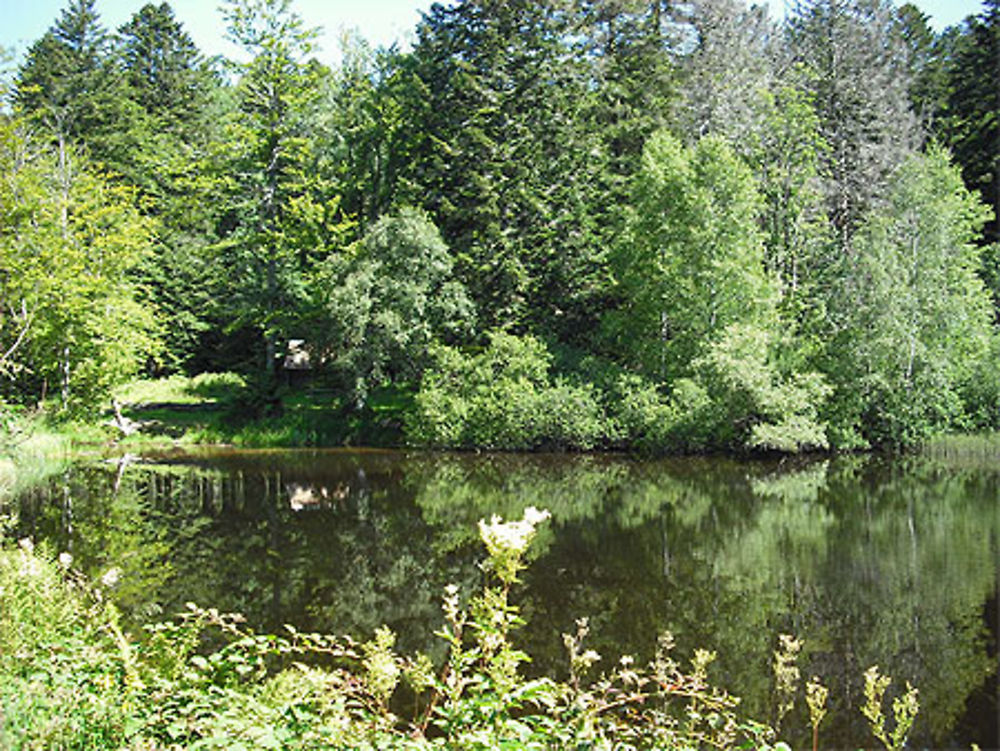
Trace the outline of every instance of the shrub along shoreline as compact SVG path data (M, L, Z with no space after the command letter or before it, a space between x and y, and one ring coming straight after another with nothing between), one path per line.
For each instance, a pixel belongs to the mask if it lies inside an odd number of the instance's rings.
M700 363L702 379L681 379L669 393L639 376L588 356L566 365L567 354L555 355L538 339L496 333L487 348L471 354L440 346L432 354L437 364L418 383L371 388L363 401L354 400L340 384L319 378L293 384L281 376L257 381L231 372L137 380L115 389L103 412L66 413L53 403L32 412L0 403L2 445L0 449L0 486L13 484L19 474L79 453L116 453L204 446L231 446L241 448L414 448L431 450L621 452L649 455L722 454L741 456L869 450L927 450L947 454L968 451L971 444L995 454L990 432L931 432L903 443L833 442L829 438L832 429L819 407L830 391L821 378L783 380L761 361L760 367L743 371L749 352L736 361L715 349ZM753 351L762 343L748 330L728 344Z
M62 444L88 448L110 446L131 450L171 446L228 445L250 448L283 448L356 446L509 451L627 451L643 453L798 452L830 448L812 405L811 392L824 393L822 383L792 385L756 377L754 384L734 385L723 396L709 397L705 385L689 380L669 395L638 376L590 359L575 365L575 372L587 371L591 378L554 373L554 355L537 339L497 333L483 351L469 355L444 346L433 351L437 366L426 374L417 388L408 384L372 389L360 403L336 385L319 380L294 385L280 379L258 381L229 373L135 381L115 390L103 412L68 416L54 408L32 414L7 408L9 434L45 433ZM771 408L780 401L785 412Z

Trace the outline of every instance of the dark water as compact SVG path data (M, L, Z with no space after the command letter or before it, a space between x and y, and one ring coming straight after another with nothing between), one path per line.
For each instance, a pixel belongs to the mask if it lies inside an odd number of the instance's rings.
M719 651L713 678L744 699L745 713L768 720L773 712L771 664L778 633L793 633L805 643L800 663L804 678L818 674L831 689L831 712L821 731L822 748L874 746L858 709L864 669L874 664L895 678L894 689L908 680L920 688L921 713L912 740L922 747L998 747L996 666L1000 465L864 457L786 464L706 459L638 461L606 457L542 456L451 456L370 452L232 452L116 464L83 464L20 499L20 531L72 552L78 565L95 574L120 566L119 600L135 622L169 616L187 601L245 613L254 626L273 630L284 623L364 637L385 622L398 632L402 648L436 651L431 634L440 626L440 593L447 583L457 583L467 595L479 587L477 520L495 514L514 519L529 505L550 509L553 519L538 536L517 600L527 621L519 642L536 658L530 670L561 672L565 662L560 634L573 630L576 617L590 617L592 646L610 662L624 652L648 659L660 632L673 631L682 654L701 646ZM781 731L798 748L812 748L801 700Z

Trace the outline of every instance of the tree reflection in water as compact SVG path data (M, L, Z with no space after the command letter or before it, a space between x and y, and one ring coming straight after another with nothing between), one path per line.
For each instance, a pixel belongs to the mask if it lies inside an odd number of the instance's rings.
M718 677L755 716L773 718L771 659L779 633L793 633L805 643L800 663L804 678L818 673L831 688L831 713L820 734L824 746L853 747L869 743L859 710L863 670L875 663L901 687L907 679L920 688L921 710L913 741L922 744L997 747L995 663L999 469L916 458L851 457L787 464L702 458L638 461L605 456L484 456L332 451L328 452L223 452L114 465L82 464L20 498L20 531L72 552L76 561L94 575L115 564L124 571L116 596L134 622L167 616L191 601L245 614L256 627L274 630L287 621L299 628L369 635L384 622L399 632L400 647L439 653L432 634L440 625L440 592L451 582L468 594L478 585L476 521L494 514L516 519L528 505L549 509L553 515L530 551L533 561L517 594L528 622L520 637L539 672L564 670L562 638L579 616L590 616L592 646L609 660L624 652L650 658L658 633L670 629L684 651L699 646L719 650ZM801 695L782 732L798 748L812 743Z

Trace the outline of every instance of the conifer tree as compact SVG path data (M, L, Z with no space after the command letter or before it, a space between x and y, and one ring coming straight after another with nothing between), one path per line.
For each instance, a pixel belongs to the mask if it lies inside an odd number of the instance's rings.
M600 261L594 258L593 191L601 164L600 145L593 131L582 130L588 91L585 73L566 45L572 23L567 4L559 0L500 2L467 0L447 9L436 4L419 27L414 63L423 96L411 181L423 191L423 206L431 213L458 262L457 271L479 307L485 327L536 326L542 319L554 324L571 317L577 324L595 277L600 275Z
M89 156L115 169L130 145L128 134L134 130L137 114L125 90L124 82L108 55L109 38L96 10L94 0L72 0L50 30L29 49L16 81L16 102L22 110L39 118L46 126L58 146L62 160L68 159L69 147L74 144L86 146Z
M811 85L821 134L829 147L823 158L824 192L829 216L842 251L850 251L850 240L862 216L883 199L888 177L922 141L917 121L909 106L910 77L899 32L888 0L801 0L788 22L789 41L795 60L805 65L812 73Z
M156 122L157 128L166 128L174 132L190 134L198 120L197 115L204 106L204 98L211 78L203 59L193 41L175 17L169 4L164 2L158 5L147 3L119 28L115 43L115 50L129 88L129 93Z
M958 42L949 72L950 92L947 105L948 113L945 129L947 142L953 150L957 162L961 165L964 179L970 189L979 191L983 198L994 209L994 217L986 226L987 241L1000 241L1000 124L1000 8L1000 0L984 0L984 8L980 15L968 18L965 31Z

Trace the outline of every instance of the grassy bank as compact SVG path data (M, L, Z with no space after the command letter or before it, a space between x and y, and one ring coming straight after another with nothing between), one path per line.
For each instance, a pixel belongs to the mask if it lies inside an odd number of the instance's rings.
M85 418L66 419L58 417L58 407L18 420L18 427L0 454L0 481L70 453L117 452L203 445L229 445L248 448L284 448L362 445L395 446L402 444L402 416L409 399L398 391L377 391L363 408L356 409L330 388L280 385L264 388L232 373L208 374L193 377L175 376L163 379L137 381L116 389L104 410Z
M493 394L488 405L475 414L479 431L458 440L440 440L426 436L424 421L416 418L414 394L402 387L374 390L362 407L350 402L341 391L319 382L261 384L232 373L206 373L194 377L176 376L161 379L136 381L117 388L102 413L70 420L45 415L59 415L57 405L34 416L8 420L0 449L0 493L32 481L33 474L50 472L73 453L136 451L205 445L225 445L246 448L287 448L356 446L389 447L412 445L442 448L517 450L559 449L584 450L634 450L646 453L698 451L697 446L685 446L658 440L652 434L670 424L672 418L655 399L639 404L623 396L617 405L626 414L599 419L571 399L560 399L549 394L526 406L523 393L514 389L502 399ZM948 434L931 439L913 449L927 456L950 460L992 460L1000 457L1000 434ZM543 433L548 437L522 445L524 436L538 429L539 414L559 424ZM584 427L592 433L590 440L573 440ZM458 412L467 419L474 413L461 404ZM446 409L435 416L453 427L456 421L442 417Z
M317 385L264 384L249 382L234 374L202 374L193 378L177 376L155 381L140 381L121 388L114 394L123 416L137 431L132 434L115 436L125 446L155 443L188 444L225 444L251 448L361 445L399 445L401 440L402 413L407 403L397 391L377 391L363 408L357 410L333 390Z
M63 470L70 462L73 442L68 431L50 426L43 419L9 415L0 438L0 503L6 498L42 481L46 478Z

